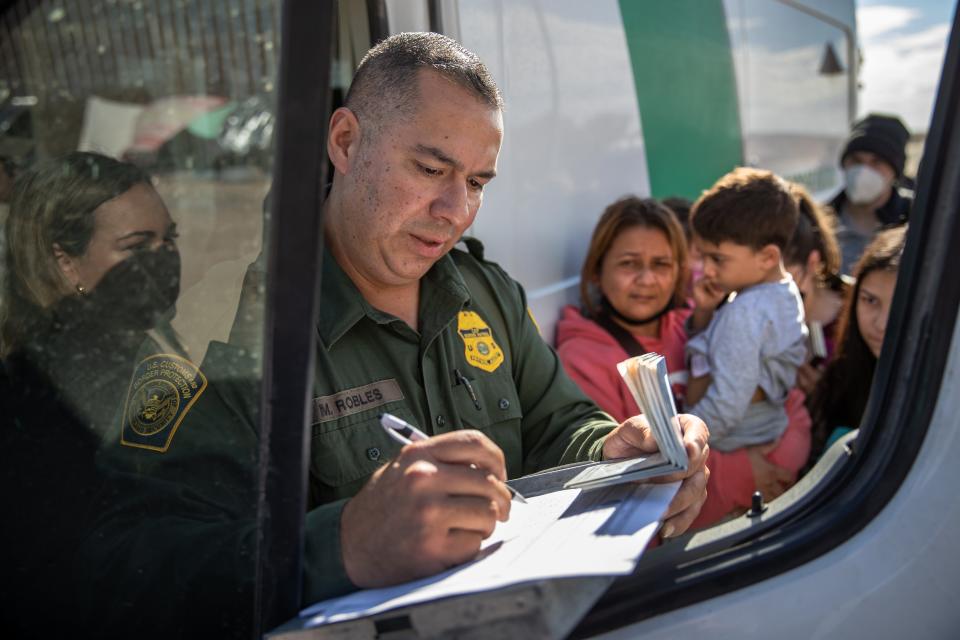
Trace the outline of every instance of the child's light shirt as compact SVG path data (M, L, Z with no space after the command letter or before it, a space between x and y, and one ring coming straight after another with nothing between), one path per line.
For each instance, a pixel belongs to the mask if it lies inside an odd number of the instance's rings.
M787 394L795 383L797 369L806 358L806 331L802 299L790 275L777 282L758 284L742 290L716 312L708 327L689 341L686 348L692 377L711 375L711 383L705 395L688 411L704 420L710 431L710 446L722 452L776 440L787 427L787 418L784 405ZM767 397L760 402L750 403L758 386Z

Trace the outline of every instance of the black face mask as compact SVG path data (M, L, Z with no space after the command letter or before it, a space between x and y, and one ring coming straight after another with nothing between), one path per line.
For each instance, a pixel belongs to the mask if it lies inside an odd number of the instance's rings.
M173 307L179 295L181 266L180 255L177 249L163 247L157 250L137 252L108 271L85 299L90 311L99 314L99 321L105 326L122 329L149 330Z

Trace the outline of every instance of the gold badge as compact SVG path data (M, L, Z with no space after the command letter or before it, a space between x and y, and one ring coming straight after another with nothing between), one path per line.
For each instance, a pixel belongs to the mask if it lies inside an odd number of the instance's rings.
M166 452L176 432L186 415L207 386L207 381L203 373L189 360L170 354L157 354L144 359L138 366L132 379L125 406L121 439L122 445Z
M494 339L491 329L477 313L472 311L461 311L458 315L458 332L465 343L465 358L470 365L488 372L494 372L504 360L504 353Z

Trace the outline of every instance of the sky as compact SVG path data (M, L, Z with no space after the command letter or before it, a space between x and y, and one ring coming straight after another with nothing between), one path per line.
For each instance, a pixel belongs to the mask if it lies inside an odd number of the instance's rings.
M898 114L913 132L924 132L928 129L956 0L857 0L857 17L860 46L863 57L860 78L859 110L862 115L871 111Z

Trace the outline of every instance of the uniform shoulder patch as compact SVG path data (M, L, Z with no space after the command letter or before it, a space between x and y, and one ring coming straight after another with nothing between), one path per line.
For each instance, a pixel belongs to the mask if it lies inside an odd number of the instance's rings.
M477 312L471 311L460 311L458 315L458 332L464 343L466 361L472 366L488 372L493 372L504 362L504 355L502 350L495 340L491 329Z
M133 375L127 396L122 417L121 445L163 452L167 451L177 430L185 417L207 386L207 379L197 366L187 359L171 354L156 354L146 358L139 363Z

